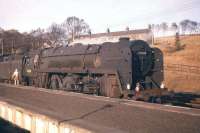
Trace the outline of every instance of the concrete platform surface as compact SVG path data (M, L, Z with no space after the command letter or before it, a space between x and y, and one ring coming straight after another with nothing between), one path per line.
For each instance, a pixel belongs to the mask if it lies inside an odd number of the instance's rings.
M196 109L177 107L146 103L127 100L115 99L103 97L85 95L83 94L77 94L69 92L65 92L50 90L46 90L41 88L27 87L17 86L19 87L12 86L10 85L0 84L0 100L10 104L16 106L41 114L49 117L56 120L60 123L66 122L89 130L93 132L105 133L109 132L113 132L136 133L200 133L200 110Z

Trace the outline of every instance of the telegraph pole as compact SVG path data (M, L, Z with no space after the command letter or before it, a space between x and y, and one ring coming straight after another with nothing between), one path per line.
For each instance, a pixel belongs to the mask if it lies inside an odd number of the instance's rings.
M73 22L72 35L72 42L74 42L75 36L75 17L73 15Z
M15 53L14 52L14 43L15 43L13 38L12 43L11 54Z
M0 39L1 45L1 50L2 48L1 54L3 57L4 53L4 48L3 39Z

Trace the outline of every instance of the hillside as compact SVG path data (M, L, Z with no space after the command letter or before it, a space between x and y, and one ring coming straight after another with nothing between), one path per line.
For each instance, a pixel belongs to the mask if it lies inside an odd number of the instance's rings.
M165 71L164 70L165 78L165 83L167 87L171 90L189 92L196 92L200 93L200 42L200 35L189 35L187 36L180 36L180 41L182 48L181 50L176 51L175 48L175 37L170 37L156 38L155 41L155 46L159 48L163 51ZM166 66L170 66L172 68L170 68Z

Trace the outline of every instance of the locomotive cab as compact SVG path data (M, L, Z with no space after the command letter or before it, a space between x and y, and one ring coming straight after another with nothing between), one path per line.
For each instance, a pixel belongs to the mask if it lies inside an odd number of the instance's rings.
M39 54L39 50L35 50L33 51L29 51L26 55L25 53L22 59L22 78L25 85L33 85L34 79L36 75L35 76L36 67L34 63L34 58L35 60L36 55L39 55L38 52Z

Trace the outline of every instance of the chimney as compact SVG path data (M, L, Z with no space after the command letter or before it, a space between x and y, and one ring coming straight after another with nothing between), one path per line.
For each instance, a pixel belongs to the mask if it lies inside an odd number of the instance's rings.
M91 37L92 33L90 29L88 32L88 33L91 39Z
M110 33L110 29L108 27L107 29L107 33L109 34Z
M129 27L127 25L126 30L127 31L129 31Z

